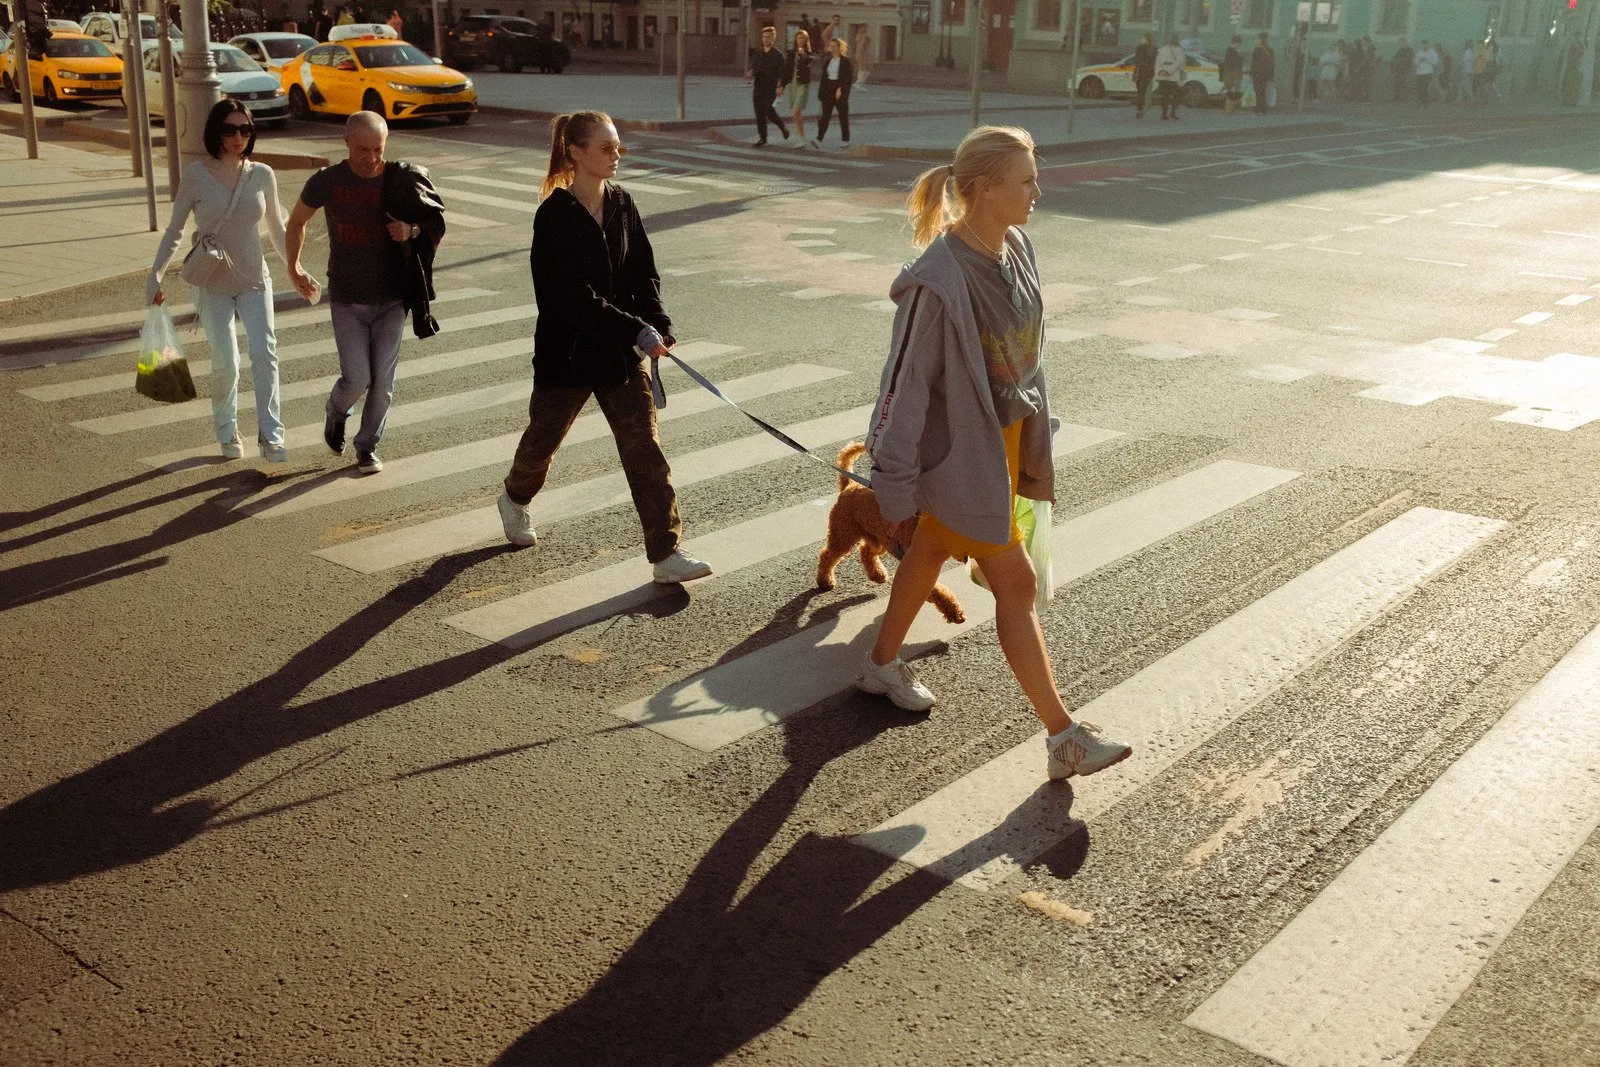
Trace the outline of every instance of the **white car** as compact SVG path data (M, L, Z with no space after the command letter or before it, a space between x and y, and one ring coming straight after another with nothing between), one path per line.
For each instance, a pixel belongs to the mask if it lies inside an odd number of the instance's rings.
M1136 92L1134 77L1134 58L1131 54L1116 62L1079 67L1072 89L1080 97L1094 99L1110 96L1133 96ZM1218 62L1196 53L1186 53L1185 79L1181 88L1183 106L1200 107L1223 92ZM1152 83L1150 92L1154 94L1156 86Z
M279 71L292 60L318 43L313 37L304 34L277 32L246 33L232 38L228 43L238 48L264 67L274 72Z
M47 28L52 31L81 32L81 28L79 24L67 19L50 18L46 20Z
M127 28L122 15L92 10L82 18L76 28L90 36L97 37L116 53L120 54L123 44L127 37ZM143 43L158 40L158 21L154 15L140 14L139 29ZM173 42L181 41L182 33L177 20L169 20L169 37Z
M268 71L241 50L229 44L212 43L210 50L215 61L223 95L242 103L258 126L284 126L288 117L288 102L276 75ZM164 103L161 81L159 47L151 46L145 49L143 58L145 90L150 117L164 121Z

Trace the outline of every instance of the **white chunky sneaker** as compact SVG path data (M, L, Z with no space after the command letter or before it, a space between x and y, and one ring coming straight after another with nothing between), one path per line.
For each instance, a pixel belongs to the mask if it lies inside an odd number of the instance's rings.
M653 581L658 584L677 584L710 576L713 572L710 565L687 555L680 549L653 565Z
M220 455L227 460L240 459L243 454L242 441L235 435L234 439L220 444Z
M1120 762L1132 753L1131 745L1104 739L1094 725L1083 721L1075 721L1054 743L1047 737L1047 770L1049 777L1054 780L1090 775Z
M519 504L512 500L507 492L502 491L497 504L507 542L519 546L531 546L537 544L537 536L531 518L528 506Z
M936 697L929 689L917 680L910 666L898 656L887 663L879 665L873 662L870 649L863 658L861 673L854 684L858 689L867 693L885 695L897 706L905 710L921 712L929 709L936 703Z

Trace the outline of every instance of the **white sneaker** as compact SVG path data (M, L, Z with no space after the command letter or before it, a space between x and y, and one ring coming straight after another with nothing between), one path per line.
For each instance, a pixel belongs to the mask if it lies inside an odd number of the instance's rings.
M809 147L809 140L797 137L794 142L790 147L797 150Z
M1083 721L1075 721L1058 741L1052 743L1047 736L1047 772L1050 779L1058 780L1076 776L1090 775L1120 762L1132 753L1131 745L1104 739L1094 725Z
M272 463L287 463L288 453L286 446L281 443L275 444L258 435L258 445L262 458Z
M236 436L230 441L221 443L220 448L221 456L227 460L234 460L239 459L243 456L242 444L241 440Z
M898 656L887 663L880 665L873 662L870 649L863 658L861 673L854 684L856 688L867 693L885 695L897 706L905 710L921 712L929 709L936 703L936 697L929 689L917 680L910 666Z
M519 546L534 546L537 542L537 536L531 518L528 506L519 504L510 498L508 492L502 491L497 504L507 542Z
M713 572L710 565L687 555L680 549L653 565L653 581L658 584L677 584L710 576Z

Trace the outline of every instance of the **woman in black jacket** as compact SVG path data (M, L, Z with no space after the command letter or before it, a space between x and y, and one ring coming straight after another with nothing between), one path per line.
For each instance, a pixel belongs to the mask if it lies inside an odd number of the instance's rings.
M849 98L854 79L854 67L848 56L848 47L843 40L836 36L829 41L830 57L822 64L822 75L819 92L821 107L817 140L818 144L825 139L832 113L837 109L843 145L848 146L850 142L849 109Z
M660 444L648 376L641 353L657 359L672 348L671 323L661 303L659 278L642 221L629 194L611 182L624 149L609 115L585 110L552 121L550 163L534 225L530 262L539 317L536 325L530 422L520 441L498 505L507 541L522 546L538 542L528 506L543 484L556 451L589 397L593 395L611 428L642 526L655 582L673 584L710 575L711 568L680 550L681 527L668 464Z

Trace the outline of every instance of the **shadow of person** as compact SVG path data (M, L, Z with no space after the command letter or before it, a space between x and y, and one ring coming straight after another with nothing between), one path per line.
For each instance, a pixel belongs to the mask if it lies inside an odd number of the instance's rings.
M104 513L86 517L57 528L15 539L0 546L12 550L111 519L193 497L205 497L192 507L145 534L121 542L65 554L0 570L0 611L40 601L164 564L165 558L143 559L151 554L193 538L222 530L248 517L220 505L228 498L247 488L300 476L291 474L272 479L260 471L241 470L199 482Z
M157 469L147 471L97 487L28 511L0 512L0 532L5 532L38 522L155 479L169 476L169 471ZM79 520L45 532L45 536L32 535L30 540L18 539L11 542L0 543L0 551L5 551L80 528L90 523ZM92 517L96 523L138 508L128 508ZM137 507L150 507L152 502L140 502Z
M290 704L305 689L478 563L507 551L503 545L445 557L340 624L297 653L276 672L249 685L135 747L18 800L0 811L0 892L53 883L146 860L176 847L205 831L231 803L193 794L223 780L263 757L455 685L510 658L514 654L492 644L308 701Z
M862 952L950 884L917 870L861 899L894 865L894 860L841 839L805 833L739 899L735 899L755 863L782 828L815 777L829 761L864 744L896 721L887 717L855 717L845 709L833 715L805 716L785 724L788 766L723 833L700 860L677 895L599 981L575 1001L532 1028L497 1057L496 1063L513 1067L536 1064L713 1064L791 1015L826 977Z

